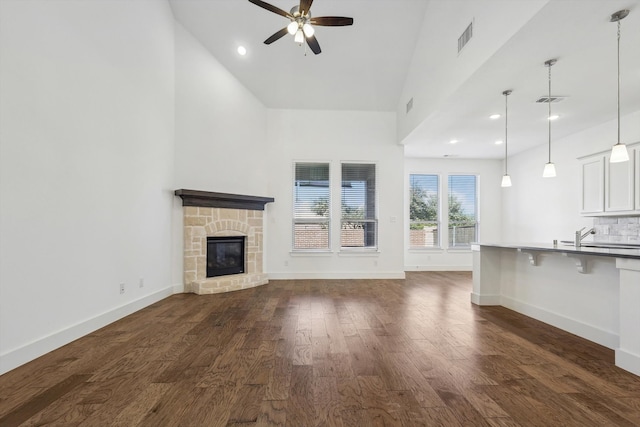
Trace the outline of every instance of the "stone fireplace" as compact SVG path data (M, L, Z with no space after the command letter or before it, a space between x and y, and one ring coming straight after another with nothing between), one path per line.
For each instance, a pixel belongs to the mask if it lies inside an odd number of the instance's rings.
M268 283L267 275L263 271L263 212L266 203L273 202L273 198L198 191L181 189L174 192L182 198L184 223L184 280L185 292L200 294L208 294L226 292L259 286ZM207 277L207 237L229 237L231 236L244 236L244 273Z

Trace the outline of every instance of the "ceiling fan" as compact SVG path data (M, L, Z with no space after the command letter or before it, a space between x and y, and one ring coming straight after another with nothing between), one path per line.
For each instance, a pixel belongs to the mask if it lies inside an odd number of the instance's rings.
M286 27L276 32L264 41L265 44L270 44L283 37L288 33L294 35L294 39L296 43L302 44L305 40L315 55L321 53L321 49L317 40L314 35L314 30L313 25L324 26L348 26L353 24L353 18L346 17L330 16L312 18L309 10L314 0L300 0L300 4L292 8L289 13L275 6L260 0L248 0L253 4L285 17L291 20L290 24Z

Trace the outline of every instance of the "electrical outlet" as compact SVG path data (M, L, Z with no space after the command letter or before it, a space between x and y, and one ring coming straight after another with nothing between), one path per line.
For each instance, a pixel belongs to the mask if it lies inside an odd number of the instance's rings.
M143 288L144 286L144 278L140 278L139 281L139 288Z
M285 260L284 262L284 266L288 266L289 265L288 260Z
M124 294L125 292L125 283L120 283L120 294Z

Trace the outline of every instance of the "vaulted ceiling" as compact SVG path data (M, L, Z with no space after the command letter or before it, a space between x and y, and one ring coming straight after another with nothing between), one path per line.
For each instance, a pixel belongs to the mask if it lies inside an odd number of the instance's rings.
M270 45L262 44L266 38L289 23L287 18L258 7L246 0L169 0L175 17L195 37L268 108L338 110L393 111L398 115L398 143L405 144L405 155L423 157L501 158L505 149L493 142L504 137L504 118L489 120L491 113L504 114L504 89L513 89L509 99L509 152L516 153L547 142L547 105L534 102L548 91L547 59L557 58L558 62L552 68L552 95L567 96L563 101L552 104L553 113L561 117L552 124L553 138L559 138L613 119L616 115L616 40L617 24L609 22L610 14L622 9L631 9L631 14L621 22L621 114L640 110L640 0L315 0L310 8L313 16L345 16L354 18L354 25L345 27L316 27L316 35L323 52L316 56L306 46L300 46L288 35ZM473 38L457 53L457 41L469 22L473 22ZM270 0L271 4L287 12L296 4L295 0ZM414 111L407 113L405 104L414 97ZM241 45L247 49L246 56L240 56L236 49ZM448 142L453 139L460 141L455 146Z

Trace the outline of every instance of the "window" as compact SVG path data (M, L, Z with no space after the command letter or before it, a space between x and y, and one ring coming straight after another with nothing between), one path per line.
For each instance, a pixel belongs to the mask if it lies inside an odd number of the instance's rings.
M410 214L410 248L435 248L440 246L439 225L439 175L410 174L410 204L409 208Z
M330 176L328 163L295 163L293 218L293 250L329 250L330 246L329 232L330 228Z
M377 248L377 219L376 196L376 171L375 164L364 164L342 163L341 197L341 248Z
M450 175L448 178L448 223L449 247L469 247L472 242L477 241L478 233L477 208L477 176L473 175Z
M448 210L446 217L441 218L440 212L441 206L445 205L445 194L441 194L439 175L433 174L410 174L409 179L410 188L409 199L409 249L440 248L444 243L440 241L444 238L448 248L469 248L471 243L478 240L477 191L477 175L449 175L446 182L448 190L446 194ZM447 230L446 234L442 234L442 230Z

